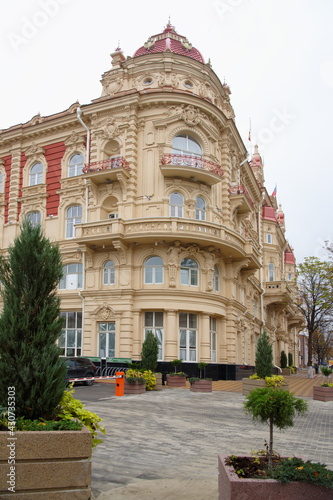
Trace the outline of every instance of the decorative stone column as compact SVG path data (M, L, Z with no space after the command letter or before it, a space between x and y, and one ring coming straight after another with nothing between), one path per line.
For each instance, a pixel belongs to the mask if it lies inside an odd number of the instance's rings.
M197 357L198 361L209 363L211 362L210 349L210 325L209 318L210 318L208 314L202 314L199 318L200 329L199 330L199 336L200 342L198 342L198 353Z
M166 319L165 317L165 326L164 330L165 334L164 343L164 357L165 361L168 361L179 358L178 342L179 334L178 336L177 310L169 310L165 312Z

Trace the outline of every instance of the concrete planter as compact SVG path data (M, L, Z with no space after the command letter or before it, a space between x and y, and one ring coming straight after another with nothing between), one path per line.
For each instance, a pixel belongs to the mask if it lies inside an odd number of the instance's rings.
M167 385L170 387L186 387L186 378L185 376L177 375L172 375L168 374L166 375L167 381Z
M246 396L247 395L253 390L262 387L266 387L266 381L261 379L253 379L245 378L243 379L242 380L242 394ZM289 391L289 381L285 379L285 385L281 386L281 388L286 390Z
M313 389L313 399L316 400L327 402L328 401L333 401L333 387L329 387L315 386L314 384Z
M156 384L153 389L155 391L163 390L162 389L162 374L160 373L155 373L154 375L156 379Z
M0 431L0 499L27 500L87 500L91 498L91 464L92 442L91 432L84 426L81 431L17 431L12 438L7 431ZM7 460L15 458L15 476L10 477L11 467ZM11 479L14 483L15 493L8 489L12 484L6 482ZM7 446L12 443L11 447Z
M292 374L292 370L289 368L282 368L281 371L282 369L281 375L284 376L291 376Z
M258 500L258 498L280 500L292 499L313 500L326 500L331 497L332 490L325 487L303 482L292 482L283 484L273 479L255 479L239 478L233 468L225 464L226 455L218 455L218 482L219 500Z
M125 378L124 383L124 394L142 394L146 392L146 384L138 384L140 383L136 381L134 384L129 384Z
M191 383L190 387L190 391L193 392L212 392L212 382L211 380L207 380L201 379L202 380L195 381Z

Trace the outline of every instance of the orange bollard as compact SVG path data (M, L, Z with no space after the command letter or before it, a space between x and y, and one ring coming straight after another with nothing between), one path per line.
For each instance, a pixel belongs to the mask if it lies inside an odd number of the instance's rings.
M118 396L124 396L124 372L116 372L116 377L121 376L121 378L116 378L116 382L115 395Z

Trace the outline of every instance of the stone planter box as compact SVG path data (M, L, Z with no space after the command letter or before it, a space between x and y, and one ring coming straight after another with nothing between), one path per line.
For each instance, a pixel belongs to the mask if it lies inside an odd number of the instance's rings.
M12 438L7 431L0 431L0 499L27 500L87 500L91 498L91 465L92 439L91 432L84 426L81 431L16 431ZM7 489L12 485L6 482L10 480L10 469L9 458L15 458L15 476L12 476L15 484L15 493ZM11 447L7 447L9 443L13 443Z
M139 384L137 381L133 384L129 384L125 378L124 383L124 394L142 394L146 392L146 384Z
M281 375L284 376L291 376L292 374L292 370L289 368L282 368L281 371L282 369Z
M247 394L248 396L249 392L255 389L262 387L266 387L266 382L265 380L244 378L243 380L242 378L242 394L246 396ZM288 391L289 391L289 381L285 379L285 385L280 387L282 388Z
M185 376L175 375L173 376L169 374L166 375L167 381L167 385L170 387L186 387L186 378Z
M210 380L206 380L202 379L202 380L195 381L190 384L190 391L193 392L212 392L212 381Z
M316 485L303 482L292 482L283 484L273 479L255 479L239 478L233 468L225 464L226 455L218 455L218 482L219 500L252 500L265 499L284 500L288 499L317 500L326 500L331 497L332 493L331 489Z
M154 375L156 379L156 384L153 389L153 390L157 391L162 390L162 374L160 373L155 373Z
M327 402L328 401L333 401L333 387L325 387L313 385L313 399L316 400Z

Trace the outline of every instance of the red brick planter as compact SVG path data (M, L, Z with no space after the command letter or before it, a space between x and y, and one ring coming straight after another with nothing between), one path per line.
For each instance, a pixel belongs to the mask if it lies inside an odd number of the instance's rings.
M218 468L219 472L218 481L219 500L252 500L265 499L284 500L288 499L317 500L326 500L332 496L332 489L326 488L325 487L303 482L292 482L283 484L273 479L255 479L239 478L233 468L225 464L226 455L218 455Z
M124 394L141 394L146 392L146 384L139 384L137 381L133 384L129 384L125 378L124 383Z
M206 380L202 379L202 380L195 381L191 383L190 387L190 391L193 392L212 392L212 381L210 380Z
M333 401L333 387L329 387L315 386L314 384L313 389L313 399L316 400L327 402L328 401Z
M173 376L169 374L166 375L167 381L167 385L170 387L186 387L186 378L185 376L175 375Z

